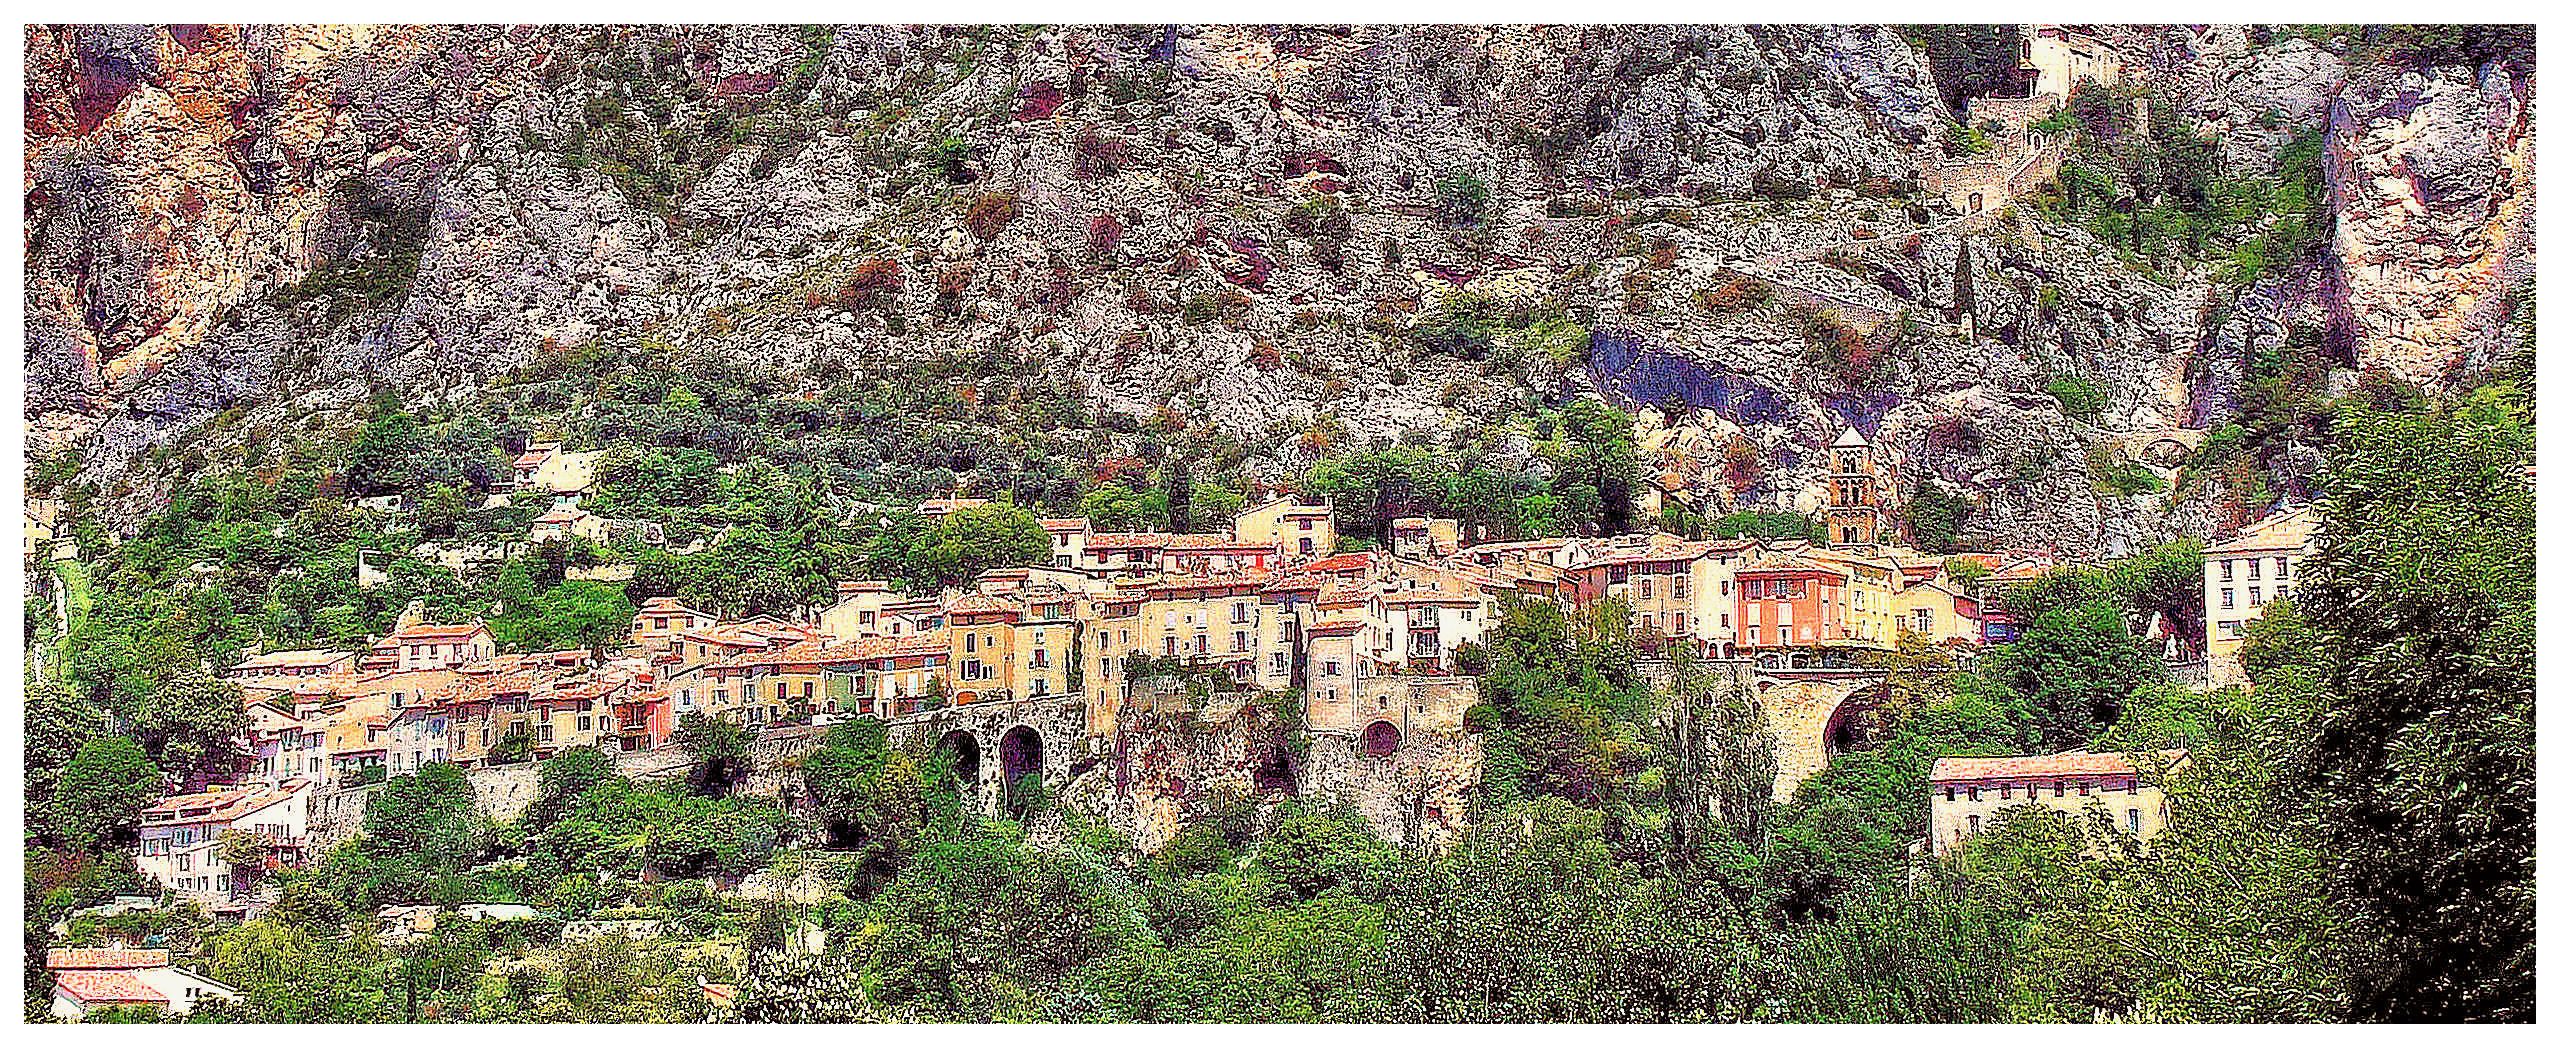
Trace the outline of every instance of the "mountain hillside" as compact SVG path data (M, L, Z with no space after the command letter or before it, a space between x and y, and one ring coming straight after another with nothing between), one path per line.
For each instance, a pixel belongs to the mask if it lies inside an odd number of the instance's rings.
M2022 129L1962 122L1970 86L1950 71L1998 64L2012 37L1873 27L1405 28L1064 27L306 28L28 28L27 312L31 457L76 459L111 504L139 514L169 479L258 433L327 430L384 393L405 404L505 400L501 434L612 442L611 373L734 387L761 404L755 440L705 438L726 457L812 462L857 498L954 488L1064 506L1113 459L1199 452L1246 483L1285 484L1325 454L1398 443L1534 474L1544 409L1593 397L1635 412L1645 476L1626 480L1698 517L1812 505L1822 448L1845 422L1882 444L1898 500L1928 504L1940 535L2099 554L2226 528L2300 492L2310 398L2387 380L2438 389L2494 372L2530 339L2533 60L2528 39L2214 27L2077 27L2125 58L2122 83L2079 93L2035 133L2060 166L2012 207L1973 214L1929 191L1954 159Z

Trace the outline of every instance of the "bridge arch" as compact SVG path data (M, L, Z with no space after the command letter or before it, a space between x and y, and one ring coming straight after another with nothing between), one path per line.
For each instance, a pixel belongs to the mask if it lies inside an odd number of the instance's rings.
M1875 741L1873 714L1888 693L1881 671L1850 669L1816 669L1761 677L1757 694L1767 720L1777 771L1774 793L1781 802L1791 796L1798 784L1828 767L1835 755L1864 748Z
M1842 753L1866 748L1874 744L1874 715L1886 692L1883 682L1879 681L1841 696L1826 720L1822 736L1822 749L1825 765Z
M1026 724L1016 724L1000 737L998 746L1003 784L1008 790L1027 776L1041 774L1045 764L1045 743L1038 730Z
M981 780L981 747L975 736L966 730L954 729L942 733L933 746L936 758L947 759L957 785L965 792L976 792Z

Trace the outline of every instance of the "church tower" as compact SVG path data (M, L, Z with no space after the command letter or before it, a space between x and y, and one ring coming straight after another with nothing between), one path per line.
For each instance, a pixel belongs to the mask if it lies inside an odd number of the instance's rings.
M1854 425L1844 425L1840 434L1829 446L1828 498L1825 513L1829 541L1832 546L1874 545L1881 541L1882 518L1877 503L1877 483L1871 446Z

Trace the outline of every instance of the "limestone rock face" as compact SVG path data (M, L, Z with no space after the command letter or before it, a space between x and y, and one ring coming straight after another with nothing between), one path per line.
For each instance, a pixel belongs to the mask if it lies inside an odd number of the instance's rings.
M802 389L811 374L903 375L941 358L1002 351L1042 388L1071 391L1094 414L1213 421L1265 479L1284 479L1312 452L1296 438L1321 425L1357 444L1459 440L1564 398L1597 396L1647 414L1676 454L1655 464L1700 511L1804 504L1843 421L1876 436L1901 493L1934 482L1975 502L1985 537L2095 555L2197 528L2196 511L2170 493L2101 495L2091 469L2126 448L2229 421L2250 348L2305 322L2349 332L2345 354L2427 384L2508 352L2516 290L2532 271L2530 63L2419 69L2351 61L2341 46L2226 27L2132 27L2118 41L2159 91L2251 172L2306 129L2324 128L2337 220L2320 258L2237 290L2199 273L2148 274L2028 209L1958 218L1915 199L1952 119L1925 64L1897 30L1875 27L178 27L27 28L27 339L32 454L72 448L140 508L170 476L143 450L196 445L216 415L282 429L388 389L414 400L462 396L551 350L648 341L729 359ZM1434 342L1434 319L1474 301L1592 333L1557 350L1515 332L1479 359ZM2065 380L2103 392L2094 415L2069 415L2050 391ZM1518 455L1526 437L1493 436L1478 449ZM896 277L852 295L857 270Z
M2356 78L2335 104L2332 116L2332 168L2339 212L2334 244L2345 305L2361 360L2387 368L2406 381L2432 386L2460 366L2486 364L2508 350L2500 333L2515 306L2515 286L2532 275L2534 147L2530 80L2520 84L2504 63L2478 68L2371 69Z

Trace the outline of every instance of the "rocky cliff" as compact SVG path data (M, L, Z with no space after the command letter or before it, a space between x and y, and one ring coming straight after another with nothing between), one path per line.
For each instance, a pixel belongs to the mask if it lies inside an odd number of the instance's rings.
M2238 166L2262 165L2296 127L2325 127L2335 219L2313 259L2247 288L2138 272L2084 233L2023 212L1961 218L1916 195L1953 116L1902 34L1877 27L1393 28L1082 27L325 28L28 28L27 364L33 453L79 447L89 470L144 492L158 479L149 456L216 417L283 424L387 388L413 400L463 393L551 352L643 338L786 375L828 368L895 377L934 359L998 349L1099 411L1173 414L1227 432L1275 479L1306 452L1287 438L1323 422L1362 442L1467 440L1479 426L1564 397L1599 396L1642 410L1665 487L1703 507L1805 504L1823 446L1843 420L1877 434L1905 494L1928 480L1971 500L1987 536L2098 553L2214 523L2177 493L2106 494L2091 472L2226 421L2249 347L2307 319L2340 331L2339 355L2431 384L2510 353L2518 291L2532 276L2531 59L2460 67L2357 64L2320 45L2225 28L2126 30L2163 103L2189 107ZM1493 352L1452 350L1444 319L1472 309L1492 315ZM2050 391L2060 378L2095 383L2103 406L2067 412Z

